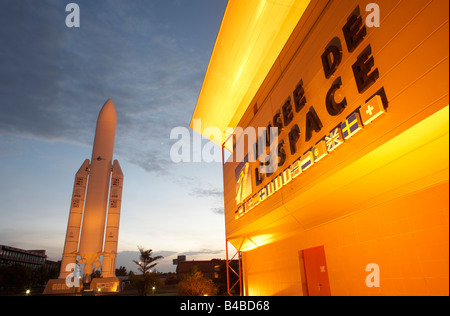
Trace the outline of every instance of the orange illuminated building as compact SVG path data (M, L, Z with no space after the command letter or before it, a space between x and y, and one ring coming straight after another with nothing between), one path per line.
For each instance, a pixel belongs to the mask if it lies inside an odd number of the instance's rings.
M223 166L226 236L227 242L236 248L242 259L241 287L246 295L449 295L449 4L447 0L420 0L416 1L380 0L374 8L369 1L305 0L229 0L193 118L201 120L201 134L210 138L208 126L223 130L222 139L211 139L224 148L226 161ZM278 156L276 170L269 174L262 173L261 161L252 159L257 148L249 134L229 133L237 128L278 127L278 139L273 145ZM233 150L242 144L248 159L235 162Z

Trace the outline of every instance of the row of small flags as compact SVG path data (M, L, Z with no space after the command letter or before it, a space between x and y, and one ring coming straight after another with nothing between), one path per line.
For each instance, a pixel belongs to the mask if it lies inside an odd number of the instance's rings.
M309 151L296 161L245 203L235 212L235 219L238 219L282 187L294 179L335 150L360 131L367 125L372 122L385 112L384 106L380 96L377 95L364 105L357 111L353 112L347 119L329 133L325 138L320 141Z

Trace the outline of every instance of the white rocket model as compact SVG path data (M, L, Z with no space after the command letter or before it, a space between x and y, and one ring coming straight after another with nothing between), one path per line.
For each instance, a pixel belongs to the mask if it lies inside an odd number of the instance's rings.
M112 162L117 118L115 108L112 100L108 100L103 107L98 117L91 161L86 160L76 175L64 250L59 279L65 279L71 272L65 268L70 264L84 264L85 281L89 282L92 270L101 268L103 278L115 278L115 273L119 228L123 181L123 174L118 161Z

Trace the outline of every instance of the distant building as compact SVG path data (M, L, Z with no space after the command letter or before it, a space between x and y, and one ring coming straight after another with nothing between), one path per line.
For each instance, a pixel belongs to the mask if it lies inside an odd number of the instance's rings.
M198 271L202 273L204 277L212 280L219 279L222 268L225 269L225 260L217 259L213 259L211 260L187 261L178 262L177 269L176 269L178 280L183 280L185 276L190 275L193 271L194 267L197 267Z
M52 265L54 262L47 260L46 250L28 250L20 249L3 245L0 245L0 266L5 265L12 265L19 264L31 268L38 268L45 265L48 261L48 265Z
M58 263L57 261L47 260L46 250L26 250L3 245L0 245L0 266L5 265L12 265L19 264L31 268L38 268L42 266L45 266L51 269L59 269L60 265L60 260Z
M186 256L184 255L180 255L176 258L178 259L173 259L173 265L177 265L180 262L186 261Z
M172 272L168 272L170 273L163 273L159 274L159 278L162 282L165 285L176 284L177 282L177 274Z
M59 270L61 265L61 261L55 261L49 260L45 260L45 266L46 266L51 269L57 269Z

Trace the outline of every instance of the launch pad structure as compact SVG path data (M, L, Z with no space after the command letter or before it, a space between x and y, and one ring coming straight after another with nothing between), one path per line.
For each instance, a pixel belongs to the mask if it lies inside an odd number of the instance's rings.
M81 293L83 284L90 284L90 290L105 293L116 293L120 291L120 280L115 276L123 183L123 173L117 160L113 161L113 156L117 117L113 101L109 99L104 105L98 117L91 161L86 159L75 176L74 185L60 274L58 279L49 280L43 295L75 295ZM94 271L101 271L101 278L90 279Z

